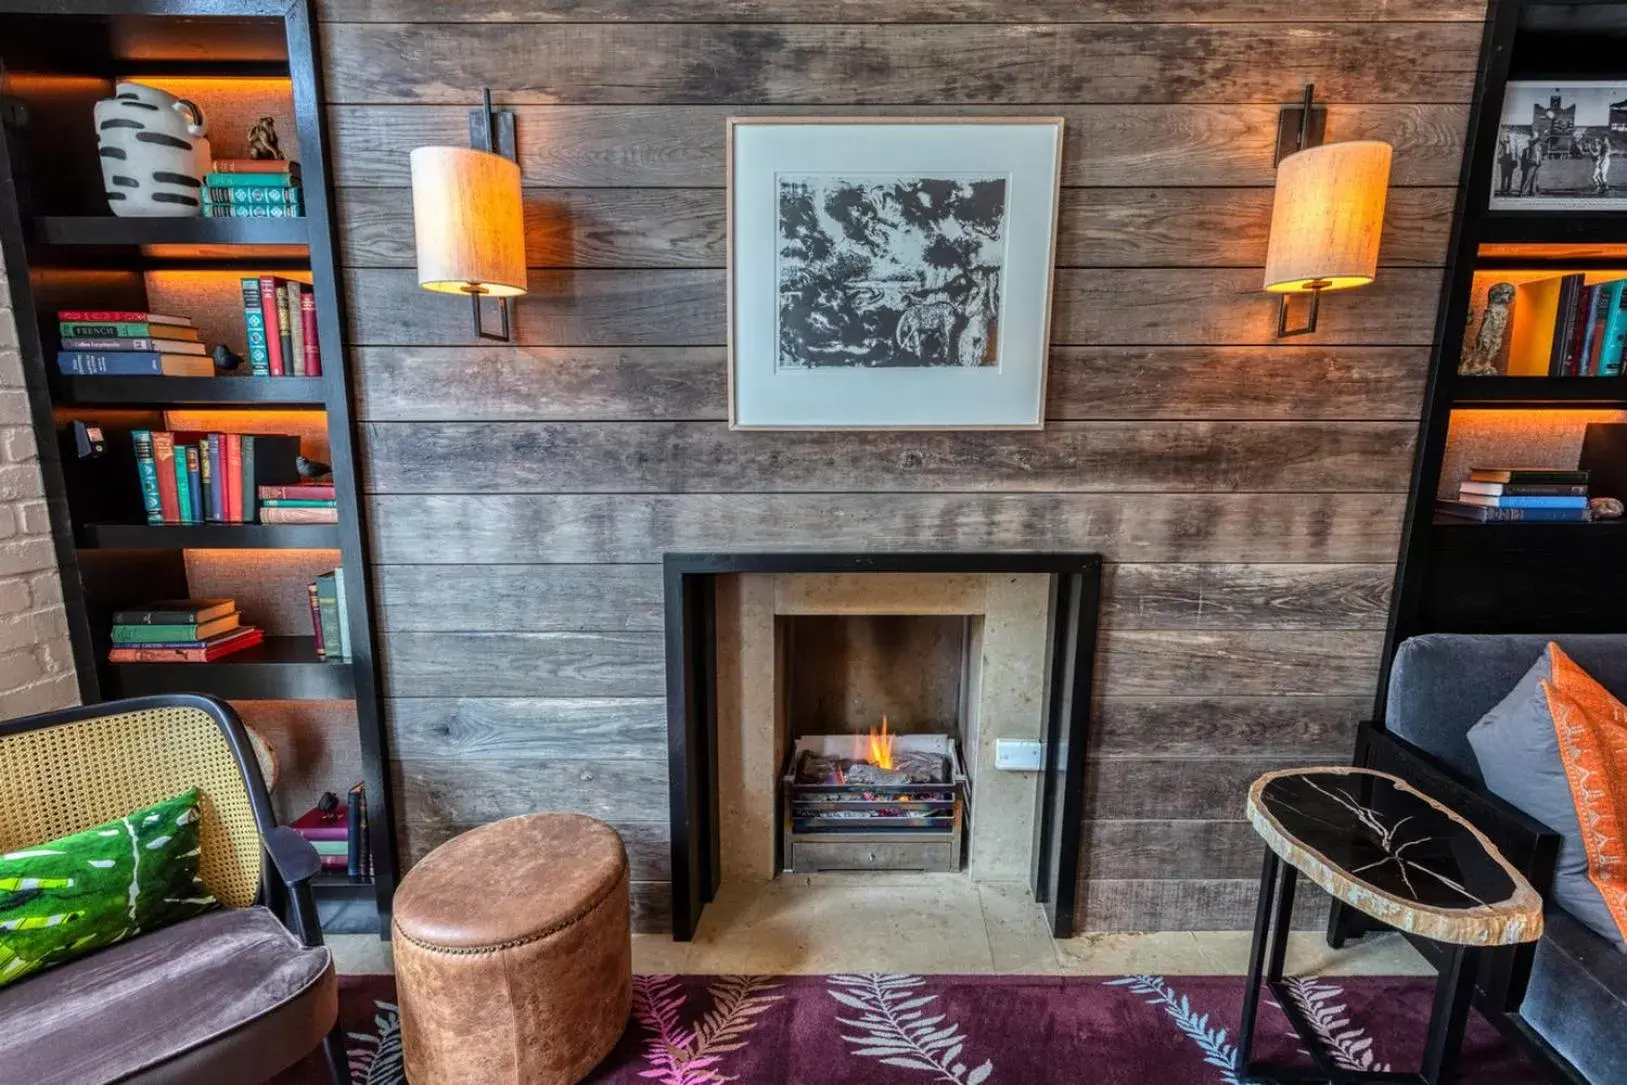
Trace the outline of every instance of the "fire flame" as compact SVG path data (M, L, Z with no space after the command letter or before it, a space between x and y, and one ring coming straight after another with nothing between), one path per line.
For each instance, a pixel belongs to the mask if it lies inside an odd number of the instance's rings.
M868 760L885 771L894 769L893 752L894 736L888 733L888 719L884 713L879 736L873 729L868 736Z

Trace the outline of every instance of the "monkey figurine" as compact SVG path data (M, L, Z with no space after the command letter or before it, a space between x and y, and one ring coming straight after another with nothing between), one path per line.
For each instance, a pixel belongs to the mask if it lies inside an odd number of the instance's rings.
M280 148L275 126L274 116L261 116L248 133L249 158L259 160L281 160L286 157Z

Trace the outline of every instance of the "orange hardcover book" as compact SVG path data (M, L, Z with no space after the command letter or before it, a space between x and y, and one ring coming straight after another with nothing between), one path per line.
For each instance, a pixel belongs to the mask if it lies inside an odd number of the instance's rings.
M114 663L169 663L178 662L201 663L211 662L261 642L263 638L262 630L257 627L244 627L235 633L223 635L218 641L202 648L169 649L161 648L124 647L109 650L108 661Z
M181 523L181 518L174 466L175 448L174 434L166 431L151 431L151 442L163 523Z
M224 468L226 479L226 521L234 523L243 522L242 459L242 437L238 433L225 434Z

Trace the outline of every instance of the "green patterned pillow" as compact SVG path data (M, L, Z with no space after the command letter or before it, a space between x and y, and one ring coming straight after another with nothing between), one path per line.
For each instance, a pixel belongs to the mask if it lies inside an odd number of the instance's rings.
M199 792L195 789L99 826L52 841L0 855L0 986L129 938L192 917L217 906L215 898L197 877L200 851Z

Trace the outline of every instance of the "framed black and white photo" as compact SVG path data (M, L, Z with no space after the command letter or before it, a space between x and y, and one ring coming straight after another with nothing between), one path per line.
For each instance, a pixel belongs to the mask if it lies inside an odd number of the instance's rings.
M1627 209L1627 81L1572 81L1552 83L1510 80L1506 88L1494 161L1489 210L1602 211Z
M731 426L739 428L1036 428L1042 425L1062 135L1061 119L731 118L727 128Z

